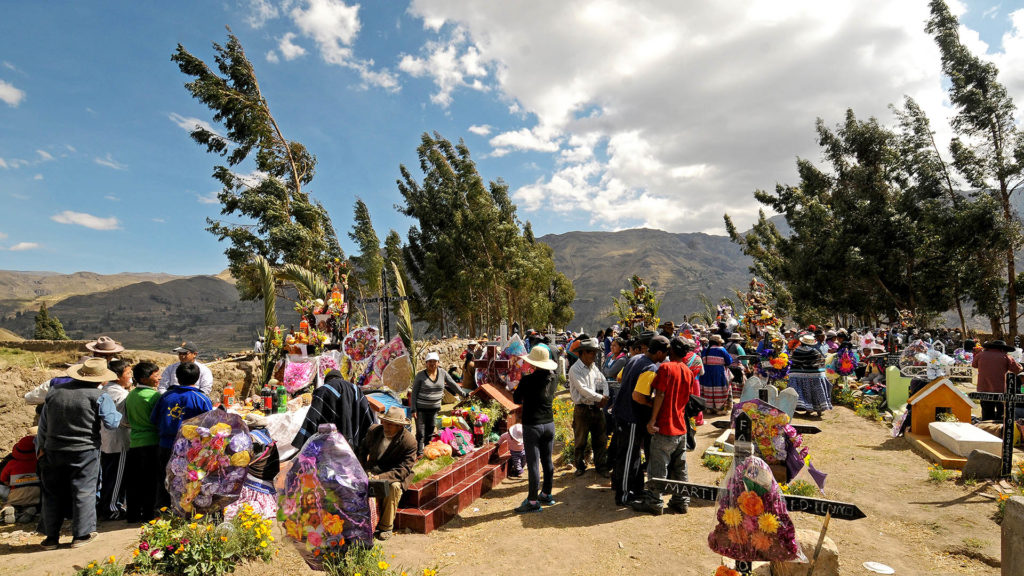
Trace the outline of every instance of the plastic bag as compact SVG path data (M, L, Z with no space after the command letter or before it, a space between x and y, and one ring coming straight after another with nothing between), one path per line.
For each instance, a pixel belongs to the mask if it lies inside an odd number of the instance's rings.
M356 362L369 359L377 349L379 334L379 330L374 326L366 326L355 329L344 337L342 344L342 349L347 356Z
M166 470L166 487L171 497L171 507L175 514L185 517L195 514L220 510L237 500L246 476L246 469L251 459L252 442L249 432L240 415L220 410L211 410L185 421L179 429Z
M314 566L324 550L357 541L372 546L372 528L370 520L368 479L351 447L333 424L320 424L318 433L309 439L289 470L283 488L278 498L278 520L283 524L285 532L298 546L305 559Z
M289 361L285 367L284 372L284 377L282 383L289 394L293 394L311 384L316 375L316 362L315 358L307 358L297 361Z
M719 494L717 524L708 537L709 547L715 552L727 557L743 561L790 561L804 559L796 540L795 529L786 509L782 494L768 465L761 459L755 456L749 456L731 469Z

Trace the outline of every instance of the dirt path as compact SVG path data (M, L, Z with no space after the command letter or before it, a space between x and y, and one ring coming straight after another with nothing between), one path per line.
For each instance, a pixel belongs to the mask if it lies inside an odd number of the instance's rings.
M429 535L397 534L384 545L393 565L416 569L439 565L444 575L519 574L542 575L634 573L651 574L711 574L721 559L707 548L706 538L714 523L714 509L710 503L694 502L689 514L652 517L614 506L611 489L592 472L576 479L570 470L556 471L554 495L558 504L541 512L520 516L512 512L526 494L526 479L508 479L450 523ZM928 482L928 462L910 450L903 439L890 439L886 428L855 415L847 408L836 408L817 423L824 433L805 437L815 466L829 474L826 489L829 498L857 503L869 518L853 522L832 521L828 534L837 542L843 574L869 574L861 565L868 560L891 565L899 575L966 574L995 575L1000 554L1000 527L990 518L996 507L985 482L969 488L949 482L940 485ZM111 555L126 556L134 544L137 531L120 523L103 524L100 540L77 550L39 551L40 536L0 537L0 575L67 575L90 560ZM288 544L281 544L279 556L269 565L242 565L236 574L251 576L311 574ZM719 475L700 466L697 454L690 454L691 480L712 484ZM796 527L819 530L821 518L804 514L794 514ZM701 453L718 432L705 424L697 437Z

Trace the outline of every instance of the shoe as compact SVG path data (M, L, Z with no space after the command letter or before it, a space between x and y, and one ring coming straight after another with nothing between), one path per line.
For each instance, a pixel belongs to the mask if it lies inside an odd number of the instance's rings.
M539 494L538 497L538 503L544 506L548 506L556 504L556 500L550 495L546 494Z
M71 548L77 548L89 543L97 539L98 537L98 532L93 532L88 535L83 537L77 537L72 540Z
M577 467L574 473L576 477L582 476L586 471L586 467Z
M377 533L376 537L378 540L385 541L389 539L393 534L393 530L382 530Z
M688 504L684 504L671 502L667 505L669 509L678 514L688 514Z
M629 504L635 511L642 512L648 512L656 516L661 516L664 512L664 505L660 506L654 503L643 500L638 500Z
M40 545L43 550L49 551L56 550L59 546L59 539L55 538L46 538Z
M530 503L529 500L524 500L522 504L513 511L518 514L528 513L533 512L537 512L542 510L542 505L538 502Z

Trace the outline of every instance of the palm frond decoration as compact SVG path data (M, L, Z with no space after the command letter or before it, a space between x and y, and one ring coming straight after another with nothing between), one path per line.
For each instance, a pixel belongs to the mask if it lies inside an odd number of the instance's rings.
M263 334L265 345L265 351L259 359L259 374L255 380L261 388L271 379L278 357L270 345L272 338L272 331L277 327L276 308L276 277L272 266L265 258L259 255L255 255L253 262L256 278L256 283L264 304L264 327ZM242 389L242 397L247 397L249 393L248 385Z
M300 299L306 300L327 299L329 291L327 284L315 273L303 267L293 264L285 264L277 273L277 278L283 281L292 283L296 288L299 294Z
M417 370L417 353L416 349L410 308L408 299L400 301L396 311L397 322L396 322L400 337L408 350L412 367L412 374L416 374ZM406 297L407 293L399 270L397 266L394 262L389 262L393 271L394 285L397 294L401 297Z

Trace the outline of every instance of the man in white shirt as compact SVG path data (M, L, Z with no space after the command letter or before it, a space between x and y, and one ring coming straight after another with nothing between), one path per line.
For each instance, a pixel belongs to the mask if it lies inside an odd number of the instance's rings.
M568 376L571 399L575 405L573 419L576 477L585 473L586 467L585 461L587 440L589 435L594 456L594 467L599 475L608 477L606 419L603 409L609 401L607 382L596 360L601 345L596 338L582 339L577 351L579 361L575 362L569 370Z
M210 397L213 383L212 371L202 363L195 361L198 354L198 349L194 343L190 342L183 342L181 345L173 350L178 356L179 362L173 364L164 369L160 382L157 389L162 395L169 387L177 384L175 372L179 364L183 362L190 362L195 363L200 370L200 377L195 386L208 397Z

